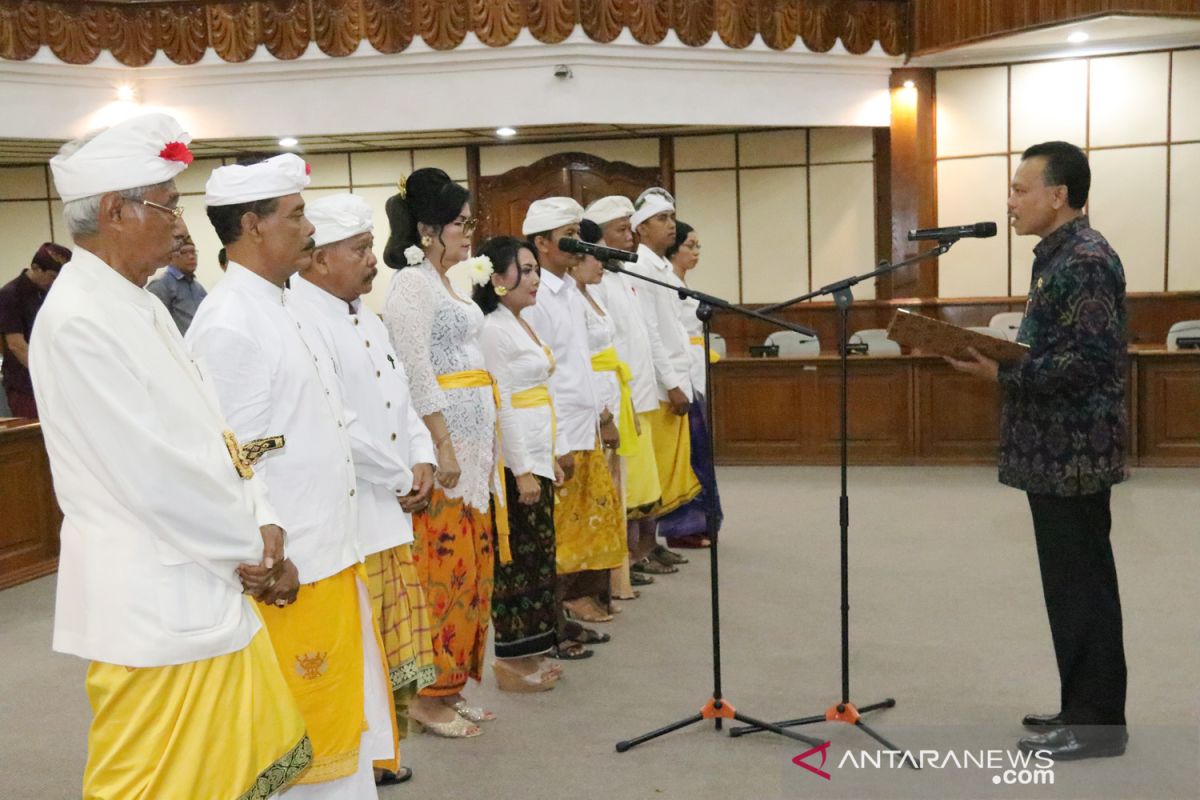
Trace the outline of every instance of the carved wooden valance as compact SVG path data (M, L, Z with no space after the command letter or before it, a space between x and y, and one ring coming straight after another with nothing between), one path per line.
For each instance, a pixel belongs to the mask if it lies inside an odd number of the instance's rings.
M328 56L347 56L365 40L383 53L399 53L418 37L437 50L453 50L471 31L488 46L508 45L526 28L540 43L560 43L579 25L593 42L610 43L626 28L642 44L658 44L672 29L686 45L703 45L716 34L727 47L745 48L759 33L769 47L781 50L800 42L811 51L826 52L840 39L850 53L866 53L877 41L888 54L899 55L906 51L908 3L904 0L244 0L238 3L209 0L94 0L90 2L40 2L33 0L0 0L0 58L25 61L46 44L62 62L87 65L106 49L125 66L144 66L160 51L176 64L195 64L210 47L226 62L246 61L261 44L277 59L297 59L313 41Z

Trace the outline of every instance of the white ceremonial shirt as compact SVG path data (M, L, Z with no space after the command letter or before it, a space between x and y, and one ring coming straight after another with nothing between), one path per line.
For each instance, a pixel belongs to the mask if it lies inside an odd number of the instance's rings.
M669 389L680 388L690 400L693 394L690 373L689 337L680 319L679 306L681 302L677 293L669 289L642 281L635 288L650 339L652 357L658 385L658 399L666 403ZM638 261L627 265L629 271L663 282L680 285L669 262L642 244L638 250Z
M506 467L517 476L530 473L553 480L555 453L564 454L570 450L563 429L558 427L558 442L553 441L551 407L513 408L512 394L549 383L555 366L543 345L535 342L509 309L500 304L485 320L481 342L488 370L496 380L501 400L499 416L503 454ZM557 399L550 390L552 401L557 405Z
M350 304L297 275L290 282L294 301L307 304L310 312L324 320L341 380L347 410L353 417L348 427L357 480L358 541L363 554L372 554L413 542L412 517L401 508L396 496L410 493L413 485L412 466L419 463L436 464L431 435L411 404L407 375L390 344L386 328L378 317L358 299Z
M593 386L593 374L588 348L584 305L586 301L580 294L574 279L569 275L559 278L548 270L543 270L536 304L522 312L522 317L551 350L556 362L556 369L550 380L550 387L556 406L559 430L569 451L590 451L596 448L599 422Z
M696 314L700 304L698 300L689 297L680 302L680 319L689 338L689 370L690 380L693 387L693 396L705 394L706 386L706 378L707 370L704 356L703 333L703 324ZM685 285L676 275L676 279L681 285ZM699 339L701 343L695 344L694 339Z
M611 317L616 328L615 344L619 356L630 368L632 374L631 391L634 408L639 414L657 410L659 406L656 380L649 335L638 301L636 288L631 285L639 280L620 274L606 271L600 284L589 288L599 299Z
M590 357L611 348L615 349L615 340L616 332L614 322L603 305L593 294L592 298L600 307L599 313L584 296L584 304L588 346ZM598 415L606 408L616 419L621 415L620 380L618 373L610 370L596 371L593 367L593 387ZM589 287L589 292L595 287Z
M292 302L288 292L230 260L225 276L202 303L185 339L213 377L222 407L240 442L281 435L286 438L283 448L266 453L254 466L265 478L272 504L280 515L288 535L287 551L305 584L331 576L363 559L357 543L355 498L356 482L345 412L335 365L321 322Z
M282 523L267 502L261 476L244 481L236 470L222 434L232 429L222 415L210 378L190 357L171 317L156 297L126 280L91 252L77 246L38 314L30 349L31 372L58 503L63 510L53 649L88 659L132 667L156 667L213 658L245 648L261 624L234 571L239 563L258 563L263 555L259 525Z

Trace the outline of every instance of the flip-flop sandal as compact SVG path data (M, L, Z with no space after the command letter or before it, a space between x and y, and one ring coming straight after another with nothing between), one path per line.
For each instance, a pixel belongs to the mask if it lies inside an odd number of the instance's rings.
M607 633L603 633L587 628L582 628L580 633L573 638L583 644L599 644L606 643L611 641L611 636Z
M565 613L568 618L581 622L598 623L605 623L613 621L614 618L612 614L604 612L598 612L589 610L581 612L569 607L565 607Z
M393 772L389 770L382 770L382 775L376 781L376 786L387 786L400 784L409 781L413 775L413 770L407 766L401 766L398 772Z
M548 653L548 657L560 660L581 660L589 658L594 655L594 651L585 648L578 642L569 640L565 640L558 644Z
M631 573L637 573L659 575L673 574L679 572L678 567L663 564L647 557L631 565Z
M631 572L630 581L632 586L643 586L652 585L654 582L654 578L645 574L637 572Z
M662 564L673 566L690 563L688 559L680 554L676 553L661 545L657 545L651 553L650 557Z

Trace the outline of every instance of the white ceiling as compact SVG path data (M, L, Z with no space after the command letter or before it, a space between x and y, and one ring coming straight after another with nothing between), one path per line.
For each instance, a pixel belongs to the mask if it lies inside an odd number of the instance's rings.
M1118 15L1109 15L1088 20L1061 24L999 37L912 59L908 66L923 67L943 67L1016 62L1116 54L1194 46L1200 46L1200 19ZM1088 41L1078 44L1069 43L1067 37L1076 32L1088 33Z

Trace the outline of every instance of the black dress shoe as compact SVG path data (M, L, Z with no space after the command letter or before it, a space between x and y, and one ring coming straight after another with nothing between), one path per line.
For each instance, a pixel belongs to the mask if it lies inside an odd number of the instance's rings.
M386 786L395 785L409 781L413 775L413 771L410 767L402 766L398 772L394 773L389 770L381 770L382 774L376 781L376 786Z
M1060 712L1053 715L1042 715L1030 714L1025 716L1022 721L1022 725L1028 728L1036 730L1061 727L1065 724Z
M1079 738L1074 730L1068 727L1060 727L1046 733L1025 737L1019 740L1018 745L1019 749L1027 753L1046 752L1053 761L1068 761L1092 758L1114 757L1124 755L1129 736L1122 727L1113 732L1100 735L1091 735L1085 739Z

